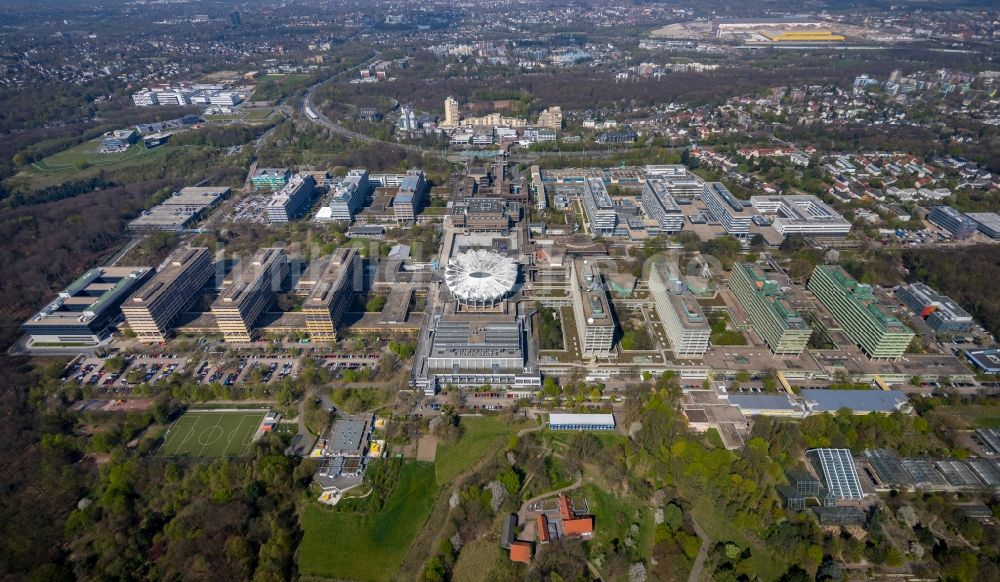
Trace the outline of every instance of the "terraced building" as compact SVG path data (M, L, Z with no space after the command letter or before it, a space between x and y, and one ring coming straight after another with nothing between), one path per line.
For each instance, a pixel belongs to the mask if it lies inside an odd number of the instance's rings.
M769 279L759 266L748 263L738 263L733 267L729 286L747 313L753 327L775 355L799 355L805 350L811 335L811 329L807 322L792 309L784 297L776 281Z
M807 286L833 315L843 328L846 335L872 359L896 359L902 356L916 334L896 318L886 312L873 295L871 286L859 283L838 265L818 265L809 280Z

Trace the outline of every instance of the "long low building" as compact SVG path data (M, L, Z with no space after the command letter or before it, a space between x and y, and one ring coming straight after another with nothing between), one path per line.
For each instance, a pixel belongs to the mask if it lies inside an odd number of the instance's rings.
M230 195L230 187L185 187L163 202L129 222L129 229L138 232L154 232L158 231L177 232L189 227L202 218L213 208Z
M551 413L549 416L549 428L552 430L590 430L613 431L617 425L613 414L583 414L561 413Z
M986 236L995 240L1000 238L1000 214L992 212L985 212L983 213L966 213L966 217L973 221L976 225L978 230Z
M832 208L813 195L790 195L786 196L751 196L751 204L762 215L773 215L772 225L779 234L786 236L797 234L818 237L844 237L851 231L851 224Z
M428 332L431 336L429 350L426 358L415 360L415 383L432 396L440 386L476 387L486 385L500 387L537 389L541 382L533 347L529 345L530 327L524 319L512 317L471 316L446 316L436 322Z
M121 314L120 307L129 295L141 286L154 271L148 267L100 267L89 270L62 291L49 303L22 325L22 329L36 343L49 343L95 345L107 337L109 327Z

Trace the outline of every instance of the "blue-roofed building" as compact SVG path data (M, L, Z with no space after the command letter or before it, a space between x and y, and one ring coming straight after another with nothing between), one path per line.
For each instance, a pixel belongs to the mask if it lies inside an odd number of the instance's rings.
M928 221L948 231L957 239L965 239L970 237L977 231L977 223L960 212L949 206L934 206L927 217Z
M843 408L849 409L855 414L867 414L871 412L891 413L897 411L907 411L910 407L907 395L899 390L842 390L820 389L803 389L800 393L809 414L828 412L834 413Z
M793 402L789 395L784 393L778 394L750 394L730 393L727 398L731 404L738 407L744 416L784 416L800 418L805 417L805 409L801 403Z
M994 348L985 349L966 350L962 353L973 365L984 373L993 374L1000 374L1000 349Z
M409 170L405 176L393 200L394 216L399 223L414 222L416 217L424 207L426 200L426 180L423 172L419 170Z

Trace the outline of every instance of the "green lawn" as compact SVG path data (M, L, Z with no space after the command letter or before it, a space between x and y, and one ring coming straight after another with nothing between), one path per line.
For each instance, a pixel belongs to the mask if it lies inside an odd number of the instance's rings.
M586 499L594 518L594 536L591 542L599 547L608 547L613 544L623 542L627 538L632 537L641 555L649 556L654 539L654 523L652 511L638 502L634 498L624 499L593 484L587 484L582 489L566 494L573 499L581 497ZM639 525L638 533L633 534L630 529L634 523ZM639 511L638 520L635 514Z
M161 456L220 457L244 456L250 452L253 444L252 439L265 415L263 410L241 412L189 411L176 421L168 431L157 453Z
M732 524L711 502L708 497L702 495L691 509L691 513L713 543L721 541L731 541L743 548L750 546L750 542L744 532L736 528ZM751 547L751 555L745 562L745 570L759 575L760 579L765 581L776 580L785 573L789 565L781 556L772 552L763 544L758 543Z
M507 439L529 424L522 422L511 424L496 416L484 416L480 417L463 417L461 421L465 434L453 445L438 443L435 466L437 483L443 484L470 467L490 450L505 444Z
M398 570L411 544L430 514L437 488L434 482L434 466L429 463L408 461L402 466L397 484L381 511L375 514L364 514L330 511L316 504L308 505L302 523L304 533L299 552L299 569L302 574L340 579L378 582L396 579Z
M100 140L91 140L45 158L28 166L15 176L8 179L6 185L12 189L31 190L57 185L70 180L85 179L99 174L102 170L127 168L148 163L163 157L170 151L178 149L174 146L167 145L149 150L138 144L133 144L126 152L106 154L97 153Z

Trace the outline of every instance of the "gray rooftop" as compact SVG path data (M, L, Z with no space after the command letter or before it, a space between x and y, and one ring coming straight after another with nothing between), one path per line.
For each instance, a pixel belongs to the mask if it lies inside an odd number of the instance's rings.
M890 413L895 411L908 401L906 394L897 390L884 391L880 390L841 390L819 389L802 389L800 395L806 400L807 406L812 412L835 412L842 408L848 408L856 413L860 413L876 411Z

